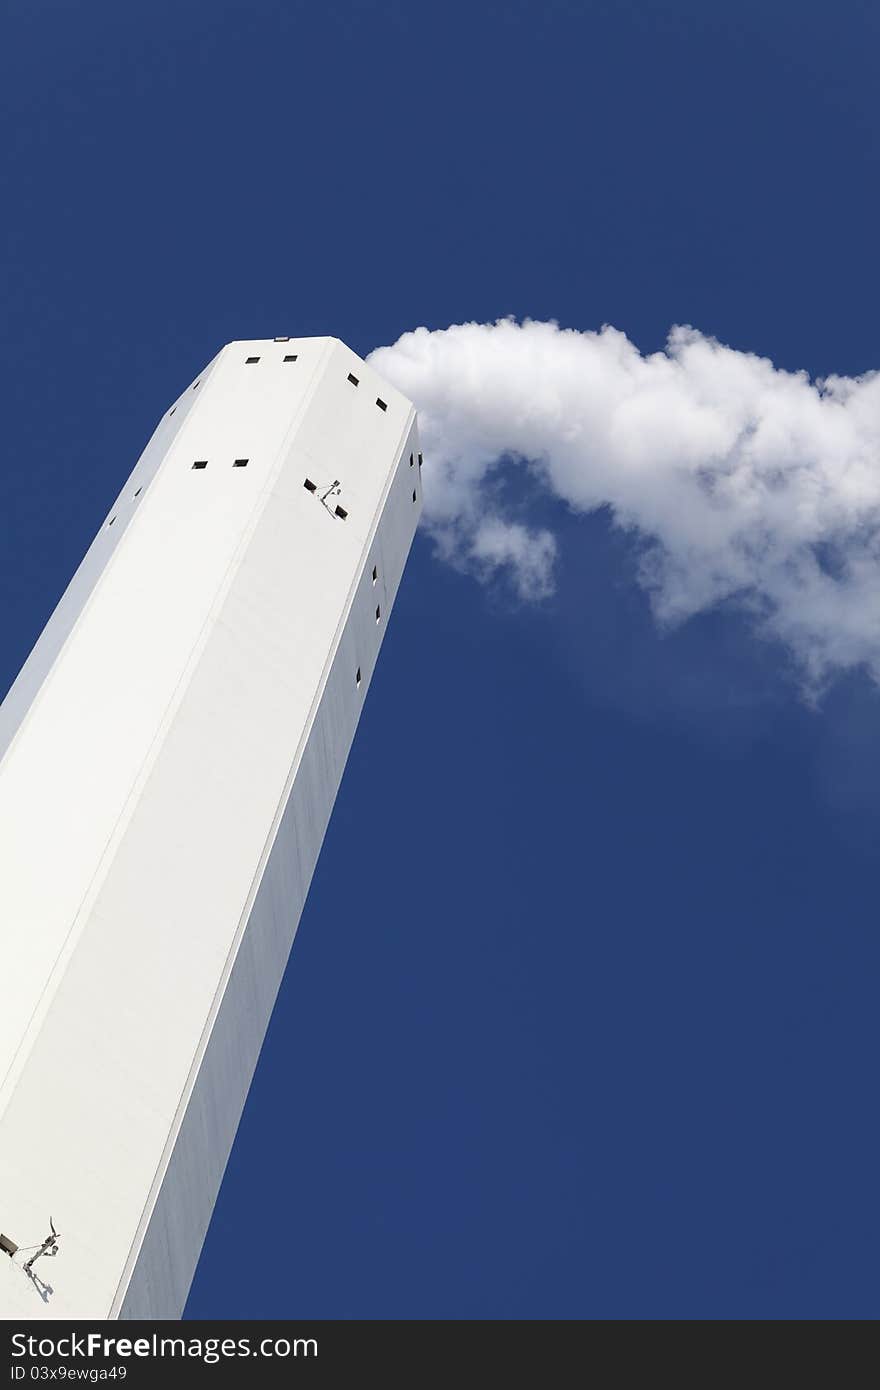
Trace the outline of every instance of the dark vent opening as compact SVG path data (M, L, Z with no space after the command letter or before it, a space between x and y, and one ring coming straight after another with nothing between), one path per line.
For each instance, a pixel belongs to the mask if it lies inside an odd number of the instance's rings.
M349 382L355 386L359 386L359 380L353 373L349 373L347 378Z
M362 678L361 670L359 667L356 672L356 684L358 688L361 684Z
M297 354L289 354L284 356L283 360L285 363L296 362L297 360Z
M412 495L412 499L414 503L417 501L417 493L415 489L414 488Z
M377 398L376 405L383 411L387 411L387 403L382 400L381 398Z
M316 484L309 479L307 477L304 482L304 487L311 493L316 492Z
M208 461L206 460L198 460L193 462L192 467L195 470L201 470L206 468Z
M233 465L234 468L243 468L247 466L249 461L248 458L238 458L234 460Z
M380 605L377 605L375 612L375 619L376 623L379 623L381 615Z
M339 505L336 505L335 510L336 516L343 520L347 519L348 515L348 511Z
M260 356L250 356L246 358L246 365L257 364L260 360Z
M414 454L412 453L411 452L409 462L409 466L412 467L414 466Z
M378 575L378 571L375 565L372 570L372 582L375 584L377 581Z

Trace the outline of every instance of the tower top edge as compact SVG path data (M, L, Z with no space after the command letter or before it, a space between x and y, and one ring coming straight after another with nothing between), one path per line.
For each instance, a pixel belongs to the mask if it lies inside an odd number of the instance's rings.
M240 339L230 340L222 345L219 351L247 345L258 345L267 347L289 343L300 343L323 344L328 343L345 345L342 340L333 335L301 335L291 334L287 335L265 338Z
M239 352L255 358L272 349L298 348L303 349L310 347L341 352L348 355L352 365L360 378L362 368L368 378L380 384L379 389L388 392L405 402L415 414L415 407L411 401L343 340L333 335L294 336L294 335L269 338L230 340L220 347L208 367Z

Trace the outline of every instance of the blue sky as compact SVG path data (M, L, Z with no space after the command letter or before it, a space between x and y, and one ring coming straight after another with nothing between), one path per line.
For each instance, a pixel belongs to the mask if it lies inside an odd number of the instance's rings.
M858 670L834 681L817 711L803 703L787 650L758 640L742 614L709 609L670 634L659 631L636 577L636 547L602 512L580 518L517 474L512 501L558 538L557 590L537 605L445 565L417 539L187 1308L196 1317L863 1317L877 1314L877 931L874 908L880 815L880 695ZM654 3L305 4L231 0L69 5L12 0L3 17L3 353L5 447L0 477L0 689L9 685L163 408L224 341L238 337L335 333L363 354L413 328L525 314L585 330L613 322L644 352L662 348L670 324L685 322L789 369L856 374L878 366L877 10L866 5Z

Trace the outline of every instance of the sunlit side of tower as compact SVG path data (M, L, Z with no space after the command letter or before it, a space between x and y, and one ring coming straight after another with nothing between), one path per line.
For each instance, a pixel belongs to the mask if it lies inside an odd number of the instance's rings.
M230 343L165 414L0 710L0 1311L5 1318L178 1317L184 1304L421 508L420 459L414 412L409 402L335 338ZM61 1241L24 1268L48 1233L51 1215Z

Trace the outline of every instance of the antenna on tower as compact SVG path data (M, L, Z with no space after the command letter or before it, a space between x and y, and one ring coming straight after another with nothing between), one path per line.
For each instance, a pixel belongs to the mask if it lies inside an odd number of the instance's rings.
M43 1256L53 1256L57 1254L58 1246L61 1237L54 1226L53 1220L50 1215L50 1235L46 1237L33 1256L23 1266L25 1273L30 1274L34 1263Z

